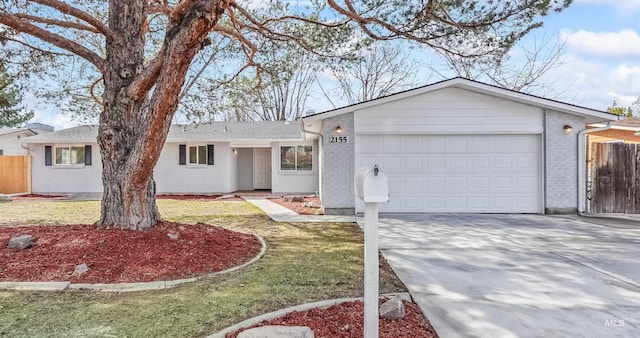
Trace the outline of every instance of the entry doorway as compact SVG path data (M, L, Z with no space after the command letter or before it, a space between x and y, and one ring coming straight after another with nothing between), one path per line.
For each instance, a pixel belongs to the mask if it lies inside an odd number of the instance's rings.
M272 161L271 154L271 148L254 148L254 189L259 190L272 188L272 170L271 165Z

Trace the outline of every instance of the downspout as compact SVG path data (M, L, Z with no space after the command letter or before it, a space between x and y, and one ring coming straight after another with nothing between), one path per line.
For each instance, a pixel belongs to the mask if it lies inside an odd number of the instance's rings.
M610 129L612 126L612 122L608 122L606 126L597 128L581 130L578 134L578 213L583 216L586 212L586 176L586 160L585 135Z
M25 143L20 143L20 147L28 151L28 154L31 155L31 152L34 150L32 149L27 146L26 148L23 144Z
M319 181L318 190L319 190L318 194L320 198L321 208L324 212L324 204L322 198L322 177L323 175L322 168L320 164L324 162L321 160L322 155L320 149L324 150L323 147L323 134L307 130L304 127L304 122L302 118L298 119L299 129L302 133L305 140L306 140L306 133L318 136L319 137L318 144L318 157L319 155L318 164L318 177Z

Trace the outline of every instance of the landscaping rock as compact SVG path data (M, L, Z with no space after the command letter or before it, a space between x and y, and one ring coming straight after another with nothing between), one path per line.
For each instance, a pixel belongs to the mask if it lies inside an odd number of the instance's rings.
M228 195L223 195L215 199L217 200L221 200L235 198L235 195L231 194L226 194Z
M237 338L313 338L314 334L312 330L308 327L298 326L281 326L274 325L270 326L263 326L250 329L240 332L237 336Z
M89 269L87 265L88 264L83 263L79 265L76 265L75 270L75 274L77 275L81 275L87 272Z
M179 234L171 232L169 234L168 232L168 237L172 239L172 240L176 240L180 237Z
M303 207L312 208L316 209L321 207L317 204L313 202L304 202L303 205Z
M400 296L395 296L384 303L380 305L379 313L381 318L388 319L400 319L404 318L405 314L406 314L402 300Z
M283 198L284 202L304 202L304 197L300 196L284 196Z
M17 249L21 250L29 248L35 245L35 243L32 236L30 235L18 235L20 236L15 236L9 239L8 248L13 249Z
M11 202L12 200L9 196L2 194L0 194L0 203L2 203Z

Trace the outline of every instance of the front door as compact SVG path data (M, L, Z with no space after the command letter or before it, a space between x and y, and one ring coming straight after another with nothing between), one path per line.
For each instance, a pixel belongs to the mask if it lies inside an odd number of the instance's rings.
M254 189L271 189L272 185L271 174L271 148L254 148Z

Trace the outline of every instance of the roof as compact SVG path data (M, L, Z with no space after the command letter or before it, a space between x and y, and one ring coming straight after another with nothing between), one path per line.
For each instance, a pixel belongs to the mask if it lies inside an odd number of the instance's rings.
M298 124L279 121L269 121L267 122L213 122L196 125L172 125L169 132L166 142L208 142L270 140L302 140ZM29 143L60 143L64 142L71 143L93 143L97 141L98 125L84 125L30 137L23 139L22 142Z
M450 79L446 80L379 98L331 110L303 117L303 121L310 121L321 120L327 118L400 100L446 88L458 88L505 99L566 113L586 116L591 118L586 123L592 123L616 120L617 116L608 112L584 107L541 97L512 90L460 77Z
M27 128L8 128L6 129L0 129L0 136L23 132L32 134L33 135L37 135L37 133Z
M613 122L612 125L620 127L627 127L635 129L633 130L640 129L640 118L636 117L628 117L630 118L626 118L616 121Z
M611 122L611 129L623 130L636 131L640 131L640 118L636 117L630 117L626 118L623 118L619 120ZM591 124L592 127L603 127L607 124L599 123Z

